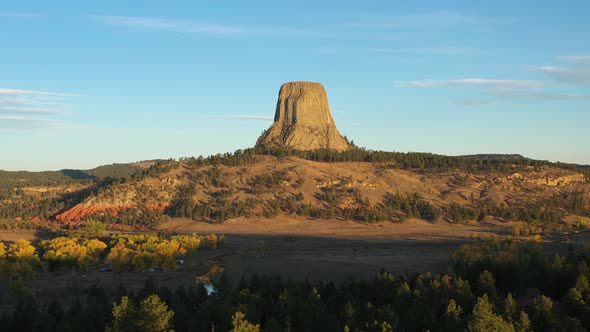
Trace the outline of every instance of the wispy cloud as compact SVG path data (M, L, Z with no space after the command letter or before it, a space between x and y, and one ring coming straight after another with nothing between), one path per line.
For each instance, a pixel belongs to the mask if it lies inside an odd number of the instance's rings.
M376 28L417 28L440 27L453 27L471 25L476 24L482 20L462 12L450 11L438 11L436 12L429 12L413 14L401 15L389 18L380 22L365 22L349 23L341 24L344 26L353 27Z
M491 93L501 97L518 98L535 100L556 101L567 101L586 102L590 102L590 96L586 95L579 95L560 93L555 93L539 91L495 91Z
M254 31L253 29L239 26L223 25L202 23L185 20L146 17L126 16L94 16L95 19L104 24L148 29L172 31L186 33L195 33L219 35L236 35L249 33Z
M469 55L479 55L484 54L487 52L475 48L460 46L445 46L445 45L425 47L405 47L393 48L377 47L355 46L348 45L344 46L340 45L324 45L312 49L314 52L324 54L334 54L338 55L343 54L355 54L385 56L389 55L430 56L446 56Z
M5 114L62 114L66 113L63 110L46 108L19 107L17 106L0 106L0 113Z
M378 30L388 29L395 30L445 30L468 31L484 31L488 30L493 26L497 27L509 21L506 19L490 18L459 11L433 11L427 12L402 14L384 18L380 20L373 18L364 21L360 20L355 22L347 22L339 25L343 27Z
M448 88L456 88L476 90L481 96L473 98L460 98L453 100L453 104L461 106L476 106L494 104L521 99L537 101L556 101L579 102L590 102L590 96L557 92L543 91L543 81L530 80L500 79L477 78L463 78L459 79L437 80L428 79L394 82L398 86L404 87L427 88L435 88L439 87ZM583 71L573 73L571 69L567 68L547 67L533 67L533 69L545 72L550 75L554 75L557 80L568 81L569 83L586 84L584 80L586 76L582 75Z
M53 102L45 101L44 98L37 98L34 100L32 100L20 97L4 97L0 96L0 105L23 106L47 106L66 107L71 105L66 103L60 102Z
M456 87L467 88L471 87L480 88L503 89L528 89L538 87L542 85L542 83L537 81L525 80L494 79L478 78L463 78L461 79L439 80L427 79L407 81L399 81L395 82L397 86L418 87L424 88L431 87Z
M235 25L237 24L222 24L170 18L108 15L107 16L95 15L92 18L98 22L106 25L149 30L155 30L191 34L197 34L224 37L258 37L281 38L325 38L334 36L334 31L320 31L314 28L289 27L281 26Z
M435 46L433 47L411 48L377 48L367 49L368 52L372 54L394 54L425 55L451 55L470 54L474 54L481 53L481 51L466 47L454 46Z
M52 96L56 95L61 96L67 95L68 94L59 93L44 91L24 90L20 89L0 88L0 95L48 95Z
M482 98L461 98L453 100L453 104L460 106L478 106L502 103L508 100L514 100L518 99L538 101L559 101L582 102L590 102L590 96L584 95L579 95L544 92L540 91L508 90L494 90L492 91L486 91L488 97Z
M565 84L586 86L590 85L590 67L585 67L581 66L577 67L565 67L543 66L530 66L530 70L531 69L535 71L541 72L545 74L556 81Z
M63 125L64 123L60 117L71 113L67 109L70 104L61 101L67 101L76 95L64 93L45 91L4 88L0 88L0 129L25 129L56 128L58 124ZM30 117L35 115L44 117ZM59 102L51 101L55 99Z
M254 115L220 115L218 116L212 116L215 118L219 118L230 119L239 120L258 121L266 121L264 122L273 121L274 117L270 116Z
M557 59L565 61L575 62L586 63L590 63L590 55L567 55L563 56L558 56Z
M63 128L67 126L63 121L56 120L52 119L33 117L7 116L0 116L0 130L19 130L42 129L54 129Z

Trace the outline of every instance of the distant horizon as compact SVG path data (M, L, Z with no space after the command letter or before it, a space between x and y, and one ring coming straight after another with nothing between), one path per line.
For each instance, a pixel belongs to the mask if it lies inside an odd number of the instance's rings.
M444 155L467 155L497 151L536 159L588 165L590 161L590 111L590 43L583 42L590 33L590 2L581 0L560 2L514 1L476 2L466 0L393 2L382 0L361 3L347 0L334 4L307 0L285 3L262 0L255 5L238 1L213 2L171 1L165 3L103 2L78 2L59 0L48 2L16 2L0 4L0 34L4 51L0 55L0 170L40 170L85 169L132 160L166 159L229 152L254 146L257 136L272 123L278 89L285 82L302 80L322 83L327 92L332 114L339 131L360 146L383 151L421 151Z
M177 161L184 158L194 158L203 157L205 158L219 154L233 153L239 150L243 150L253 148L253 145L252 147L210 154L204 155L185 156L175 157L163 157L130 161L117 161L82 167L70 167L51 169L6 169L0 168L0 171L17 172L21 171L26 172L48 172L68 170L90 170L98 167L119 164L129 164L167 160L171 159ZM544 161L555 163L562 163L583 166L590 166L590 163L584 164L559 160L538 159L523 154L517 153L477 153L457 155L453 155L422 151L401 151L373 150L366 147L357 147L359 148L363 148L369 151L378 151L398 153L421 153L432 154L451 157L467 157L481 155L519 155L525 158L533 160Z

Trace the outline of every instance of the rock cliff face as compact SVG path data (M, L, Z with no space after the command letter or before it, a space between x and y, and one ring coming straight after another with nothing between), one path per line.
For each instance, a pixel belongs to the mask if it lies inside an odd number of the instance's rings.
M289 147L300 150L330 149L340 151L348 150L352 148L347 140L339 134L331 115L325 90L321 83L307 82L291 82L281 85L273 125L257 140L257 146L274 147Z

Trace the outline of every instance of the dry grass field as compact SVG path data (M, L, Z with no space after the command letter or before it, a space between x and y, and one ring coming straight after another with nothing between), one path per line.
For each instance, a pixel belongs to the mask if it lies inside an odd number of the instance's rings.
M210 270L225 270L233 283L238 283L242 277L248 278L253 275L278 275L282 278L295 281L308 280L312 282L341 282L371 278L381 269L399 273L407 277L419 272L442 272L447 270L451 255L457 248L478 238L493 236L505 237L511 234L512 224L489 220L485 222L462 225L451 224L442 221L434 222L413 219L401 224L387 222L370 224L338 220L312 220L297 218L282 217L275 219L261 219L257 220L235 219L218 225L177 218L160 226L159 230L180 233L213 233L226 235L226 240L222 248L215 250L203 250L185 260L185 265L181 271L163 272L128 272L122 273L93 271L75 272L65 269L54 272L38 272L34 280L25 283L42 304L56 297L68 303L91 285L100 285L114 297L121 282L128 289L140 289L149 276L157 283L173 289L180 285L194 284L196 276L206 279L220 274L208 274ZM590 232L571 230L567 232L558 232L544 238L544 247L547 254L558 252L566 253L569 245L582 246L590 240ZM22 238L33 240L38 236L44 236L31 231L2 231L0 235L3 241L10 242ZM0 309L10 307L8 283L3 283L0 288Z
M262 219L256 221L239 219L221 224L196 223L185 219L175 219L160 228L181 233L208 233L227 234L224 256L219 259L233 282L238 282L242 276L247 278L254 274L276 275L293 280L327 281L342 282L350 280L372 278L381 268L407 276L420 272L441 272L446 270L452 254L457 248L478 238L493 236L505 237L510 236L513 224L493 221L463 225L450 224L446 222L430 222L413 219L401 224L387 222L371 224L337 220L316 220L280 218L272 220ZM544 245L545 253L566 252L569 245L581 246L588 242L588 233L569 232L567 236L557 233L547 237Z

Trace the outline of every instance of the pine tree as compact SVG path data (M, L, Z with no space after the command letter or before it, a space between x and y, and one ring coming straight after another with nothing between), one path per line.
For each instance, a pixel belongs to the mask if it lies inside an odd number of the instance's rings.
M480 296L473 310L472 317L468 324L468 330L474 332L515 332L514 326L495 313L493 309L493 305L489 302L487 294L484 294L481 298Z

